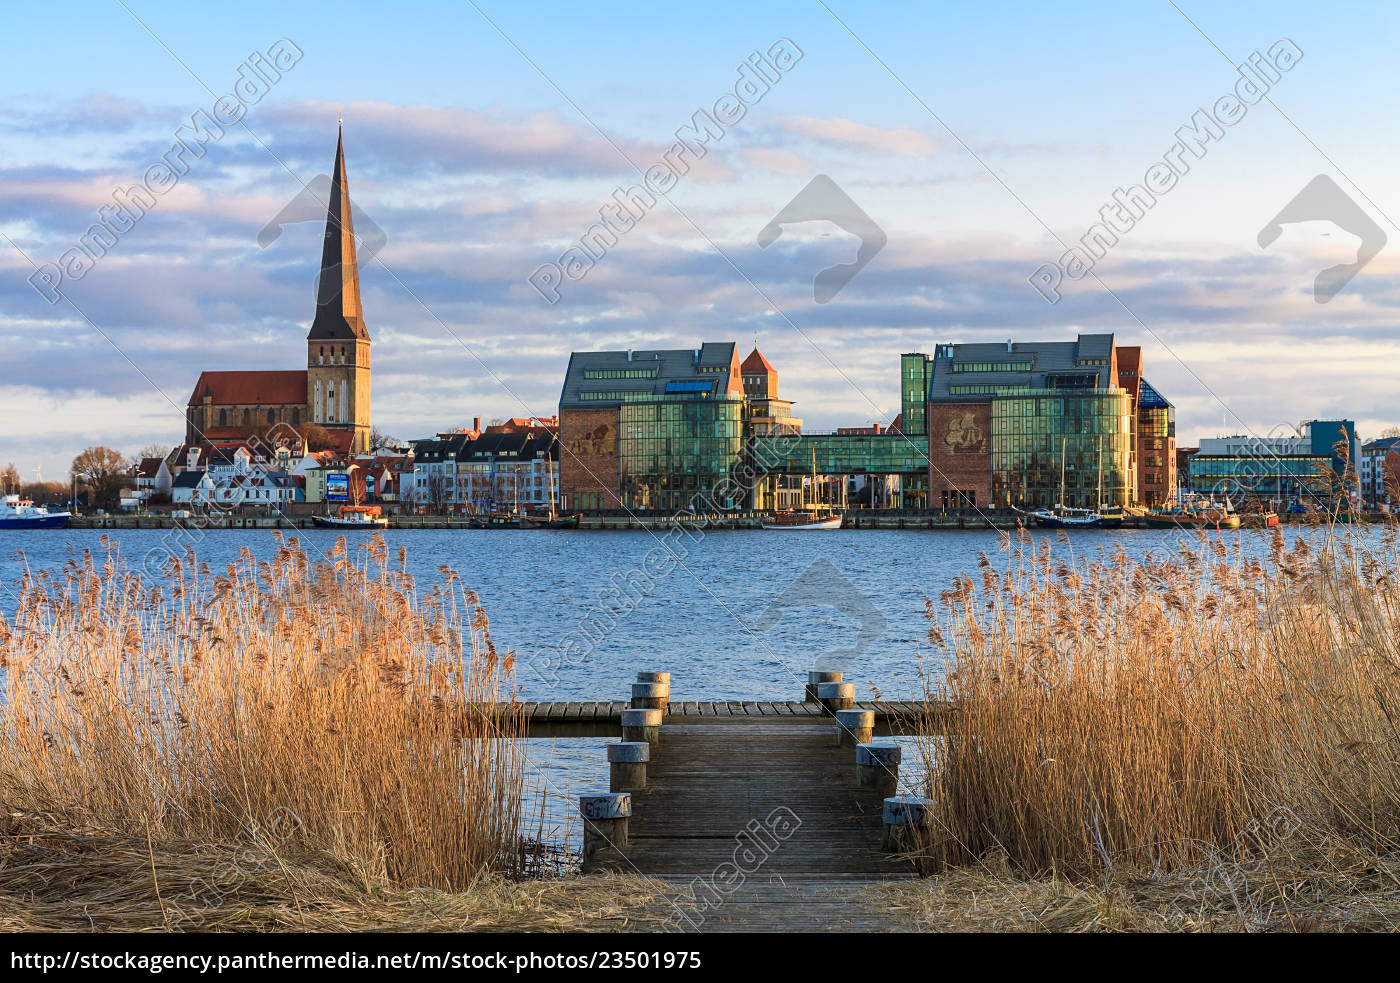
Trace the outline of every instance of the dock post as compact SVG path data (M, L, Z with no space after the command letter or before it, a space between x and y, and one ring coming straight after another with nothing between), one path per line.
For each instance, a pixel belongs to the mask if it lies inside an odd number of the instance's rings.
M647 764L649 760L649 743L643 742L633 742L611 743L607 745L607 757L610 764L610 791L615 793L645 788Z
M839 683L843 681L843 673L839 671L818 671L814 670L807 673L807 682L804 693L804 702L818 702L819 699L817 689L820 683Z
M645 682L660 683L665 685L669 691L671 676L670 672L644 671L637 673L637 682Z
M826 710L830 713L853 708L855 701L855 687L853 683L839 682L818 683L817 690L818 699Z
M916 848L919 835L927 826L932 799L909 795L895 795L883 799L883 828L882 851L887 852L905 852Z
M898 770L902 755L901 746L893 743L866 743L856 746L856 784L858 788L878 791L884 797L892 797L897 794L898 780Z
M619 853L628 846L628 822L631 811L630 794L624 793L600 793L580 795L579 806L584 824L582 870L587 874L597 867L600 853L611 851Z
M835 711L837 746L853 748L870 742L873 738L874 718L874 711L852 709L843 709Z
M660 739L660 729L663 715L661 710L633 708L622 710L621 715L622 740L629 743L644 742L651 744L658 744Z
M669 684L656 682L639 682L632 684L630 707L634 709L654 709L664 713L669 699Z

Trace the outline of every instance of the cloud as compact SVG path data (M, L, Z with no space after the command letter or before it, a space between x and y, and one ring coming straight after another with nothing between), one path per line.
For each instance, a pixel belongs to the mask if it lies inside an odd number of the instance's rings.
M845 118L823 119L807 116L794 116L779 121L778 126L785 132L819 142L854 150L922 157L931 157L938 148L938 144L925 134L907 127L882 128L856 122Z

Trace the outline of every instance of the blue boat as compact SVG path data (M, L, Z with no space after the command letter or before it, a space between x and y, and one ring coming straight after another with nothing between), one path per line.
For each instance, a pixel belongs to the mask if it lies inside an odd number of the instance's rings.
M16 529L63 528L68 526L71 516L69 512L52 512L36 507L32 501L22 499L16 494L9 494L0 499L0 530Z

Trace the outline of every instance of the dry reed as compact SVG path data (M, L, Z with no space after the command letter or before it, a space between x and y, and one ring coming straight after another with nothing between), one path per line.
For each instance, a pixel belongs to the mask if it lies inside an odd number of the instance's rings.
M58 814L84 826L147 840L234 843L260 851L320 851L354 874L364 888L378 883L455 891L494 871L512 872L519 860L522 719L514 710L499 716L481 712L481 704L513 701L511 656L497 655L478 599L445 567L442 583L420 597L401 550L394 561L379 536L352 554L342 540L320 561L309 557L296 539L282 540L271 560L257 561L247 549L219 575L189 554L168 560L165 582L153 583L128 569L114 545L104 540L102 553L74 555L59 574L25 574L14 621L1 620L0 807L22 814Z
M1246 555L1242 540L1187 535L1164 553L1135 562L1119 550L1092 558L1064 559L1069 542L1003 536L1001 559L982 557L979 582L966 575L928 607L929 638L947 671L927 686L929 700L952 700L960 709L946 718L945 737L928 740L936 818L927 851L935 868L974 867L997 855L1024 875L1107 875L1129 871L1246 883L1259 862L1278 864L1347 851L1394 858L1400 835L1400 588L1396 528L1389 526L1287 541L1277 529L1260 533L1258 557Z

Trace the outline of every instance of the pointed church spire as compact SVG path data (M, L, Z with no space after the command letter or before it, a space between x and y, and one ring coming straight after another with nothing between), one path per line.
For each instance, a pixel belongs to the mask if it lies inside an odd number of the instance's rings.
M317 295L317 308L308 339L370 339L363 320L359 284L353 221L344 159L342 131L338 125L338 139L332 178Z

